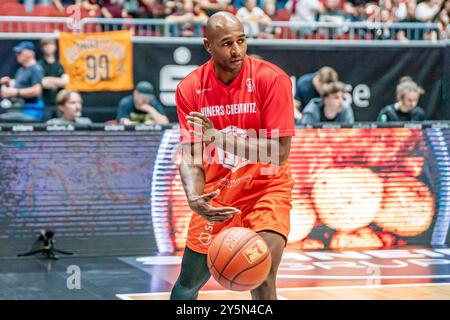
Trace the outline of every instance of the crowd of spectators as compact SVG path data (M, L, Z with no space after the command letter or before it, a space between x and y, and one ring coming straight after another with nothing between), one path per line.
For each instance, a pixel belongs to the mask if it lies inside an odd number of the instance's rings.
M20 66L13 78L6 76L0 77L0 122L46 122L50 124L91 124L90 119L82 116L83 100L81 94L75 91L64 89L70 80L55 54L56 50L55 40L43 39L40 43L42 58L37 61L37 49L31 41L22 41L13 48L17 61ZM352 108L345 98L346 90L346 84L339 79L339 75L332 67L324 66L315 72L302 75L297 80L294 101L294 112L296 124L309 124L323 122L353 123L355 119ZM153 85L147 81L141 81L136 84L132 94L124 97L117 102L115 119L110 119L110 123L127 125L140 124L150 125L155 124L164 125L170 123L163 106L157 98ZM411 77L405 76L397 83L395 102L382 108L378 116L377 122L400 121L420 121L425 120L425 112L418 105L420 98L424 91ZM51 106L56 107L56 113L50 115L47 111Z
M55 125L66 124L91 124L91 119L82 116L83 102L81 94L75 91L63 89L69 83L69 77L65 72L56 55L56 41L52 39L43 39L40 43L41 59L37 60L37 49L32 41L23 41L13 47L13 51L20 66L12 78L8 76L0 77L0 122L45 122ZM168 124L169 122L162 105L156 97L152 83L141 81L135 87L133 94L122 98L117 105L116 119L110 119L115 123L128 125L137 124ZM52 107L56 107L55 114L47 112Z
M89 17L118 18L158 18L176 22L181 27L172 29L172 36L191 36L199 34L198 26L205 22L208 17L217 11L226 10L233 12L242 20L246 22L246 26L252 37L265 38L275 37L281 28L274 28L267 24L272 21L315 22L313 21L341 23L345 21L358 22L431 22L439 24L441 33L445 33L450 19L450 0L19 0L26 5L30 2L36 4L53 6L63 14L69 5L78 5ZM409 35L406 29L397 31L392 35L392 30L379 30L375 36L379 38L396 38L401 40L430 38L430 39L441 38L438 31L431 31L416 35ZM292 28L292 32L297 32L306 37L318 30L306 27Z

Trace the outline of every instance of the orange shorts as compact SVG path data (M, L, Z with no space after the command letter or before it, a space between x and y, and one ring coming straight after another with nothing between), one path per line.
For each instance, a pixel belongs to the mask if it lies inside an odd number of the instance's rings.
M193 213L190 221L186 245L192 250L206 255L210 244L216 235L223 230L233 227L245 227L257 232L266 230L273 231L282 235L286 241L290 230L290 211L292 207L290 198L271 195L271 193L259 198L257 202L241 206L234 206L242 212L225 222L220 222L208 221L197 213ZM216 203L213 198L211 202L213 206L227 206Z

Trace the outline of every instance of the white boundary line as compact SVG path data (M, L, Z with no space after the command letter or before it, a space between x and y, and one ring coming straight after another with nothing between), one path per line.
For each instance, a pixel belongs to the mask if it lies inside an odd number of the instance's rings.
M402 275L382 276L384 275L378 276L371 275L363 276L332 276L310 275L278 275L277 278L280 279L320 279L343 280L358 280L381 279L435 279L450 278L450 275Z
M411 284L389 284L371 285L335 286L327 286L305 287L301 287L281 288L277 289L278 293L285 291L301 291L324 290L331 290L354 289L376 289L396 287L409 287L432 286L450 286L450 283L413 283ZM135 300L131 297L138 296L146 296L150 297L155 296L159 296L165 294L170 294L170 292L154 292L152 293L144 293L122 294L116 294L116 298L117 297L123 300ZM234 291L224 290L209 290L205 291L201 291L201 293L229 293ZM286 300L286 298L282 296L278 295L279 300Z

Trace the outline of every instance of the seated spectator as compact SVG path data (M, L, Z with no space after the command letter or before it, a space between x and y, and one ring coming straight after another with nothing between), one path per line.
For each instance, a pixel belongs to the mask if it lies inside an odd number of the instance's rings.
M442 38L446 38L450 39L450 28L446 29L450 24L450 0L446 0L440 13L438 17L438 21L437 21L441 29L442 37ZM445 33L448 31L448 34Z
M260 35L260 38L270 39L275 37L276 36L281 36L282 32L282 28L278 26L274 27L270 25L267 25L262 28ZM263 10L266 15L272 20L270 21L274 21L279 18L278 17L277 9L275 0L265 0L264 3Z
M380 112L377 120L378 122L401 121L421 121L425 120L425 113L422 108L418 106L418 102L421 96L425 91L419 86L409 77L403 77L399 82L396 89L397 101L396 103L384 107Z
M345 104L344 94L345 96L345 84L341 82L331 82L323 85L321 92L321 98L315 98L310 101L302 111L302 116L300 120L300 124L311 124L321 122L337 122L350 124L354 122L354 117L352 109L350 105Z
M53 4L59 12L64 13L65 11L65 6L76 5L81 5L81 0L52 0Z
M324 7L322 3L318 0L289 0L286 4L286 8L291 14L290 21L294 23L297 22L313 22L317 21L317 14L324 12ZM296 26L292 27L292 31L294 34L299 33L300 38L311 35L315 31L314 28Z
M207 17L199 8L194 8L193 0L184 0L176 2L175 12L167 17L166 20L168 22L176 22L176 25L171 26L171 30L172 36L177 37L181 36L185 37L189 37L194 36L198 37L202 36L202 28L205 23L206 25Z
M233 7L238 10L243 7L244 7L244 4L245 0L233 0L232 3ZM262 8L265 6L268 1L266 0L257 0L256 3L257 7Z
M18 121L42 121L44 114L44 104L42 98L42 89L41 85L43 77L43 72L42 68L37 62L35 56L35 47L33 43L29 41L23 41L13 48L16 55L16 59L20 66L15 75L14 79L7 77L0 78L1 90L1 97L11 100L16 100L20 98L22 107L21 112L11 112L8 114L2 114L2 119L8 118L8 120L16 119Z
M267 24L271 22L271 18L265 14L265 12L260 8L256 6L256 0L245 0L244 7L242 7L237 11L236 16L243 22L246 35L250 37L256 38L260 37L261 29L261 25Z
M425 0L417 5L416 12L416 17L419 21L424 22L434 22L437 20L440 11L445 0ZM434 30L429 30L424 37L425 40L430 40L436 42L438 39L439 33Z
M424 30L422 29L401 29L396 33L395 38L403 42L407 42L410 40L423 40L424 38ZM406 8L407 6L407 13L405 19L404 19L399 22L404 23L418 23L422 21L417 20L415 15L416 9L416 5L415 1L412 1L407 3Z
M296 108L299 109L304 108L308 104L311 99L320 97L321 88L324 84L338 81L338 74L332 67L324 66L316 72L312 73L305 74L298 79L296 86L295 100L294 103Z
M426 22L433 22L441 9L441 5L442 5L444 0L424 0L424 1L418 4L417 3L416 12L416 17L419 21Z
M341 0L322 0L322 2L324 6L324 10L321 14L319 20L320 21L339 22L343 22L346 11L346 5L345 1Z
M334 23L339 25L343 24L345 20L346 10L345 5L346 7L345 1L341 0L322 0L325 10L320 14L319 21L322 22L327 22ZM335 28L320 28L318 33L326 36L331 39L337 36L342 36L345 30L341 27L337 27Z
M123 4L123 6L122 17L127 18L141 18L140 4L139 0L125 0Z
M353 0L346 3L349 13L349 20L353 22L358 22L367 21L368 19L367 4L371 1L367 0Z
M122 124L128 125L137 123L152 124L168 124L169 122L165 114L163 106L160 103L155 96L153 87L149 82L143 81L137 84L133 94L122 98L119 103L116 119Z
M125 14L123 4L125 0L101 0L96 2L99 4L101 13L104 18L120 18L125 17Z
M82 112L83 102L81 97L79 93L75 91L69 90L62 90L57 94L56 99L56 103L58 107L59 117L48 120L46 124L55 125L63 125L74 124L87 125L93 123L90 119L82 116Z
M386 10L388 10L390 14L392 23L393 22L398 22L405 19L407 15L407 2L416 4L416 0L411 0L407 1L401 0L385 0L384 6Z
M219 11L231 11L231 4L232 0L198 0L198 3L201 9L205 12L207 16L210 16Z
M87 11L90 17L95 17L100 15L100 13L101 5L100 5L98 0L82 0L82 4L81 2L82 8L83 8Z
M56 56L56 52L57 48L55 39L42 39L41 42L41 50L43 54L42 58L38 62L42 68L44 72L44 78L42 79L43 95L43 101L46 106L54 106L56 94L69 82L69 77L64 71L63 67Z

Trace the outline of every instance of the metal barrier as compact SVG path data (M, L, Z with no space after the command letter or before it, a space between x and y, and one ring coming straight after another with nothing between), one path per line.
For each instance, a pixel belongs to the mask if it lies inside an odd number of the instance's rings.
M399 32L403 32L406 38L413 41L438 41L450 38L450 28L443 32L437 23L385 23L363 22L327 22L273 21L258 27L265 35L275 39L329 40L365 40L377 41L396 40ZM39 17L5 16L0 16L0 33L52 33L56 31L77 32L98 32L118 30L131 30L134 36L153 37L178 37L183 34L179 31L190 29L193 38L204 37L204 22L178 22L165 19L126 19L116 18L112 19L100 18L84 18L78 21L71 18ZM258 34L253 34L250 23L244 22L249 38L257 38Z
M0 16L0 32L5 33L52 33L56 31L73 32L77 30L77 24L75 20L71 18L46 17L16 16Z
M399 32L403 31L407 39L412 40L432 40L431 34L435 31L436 40L441 39L439 25L435 23L385 23L363 22L344 22L340 23L332 22L310 22L290 21L278 22L274 21L267 25L267 26L277 38L288 39L307 39L330 40L375 40L379 41L390 40L397 40L396 36ZM431 36L427 39L427 35Z

